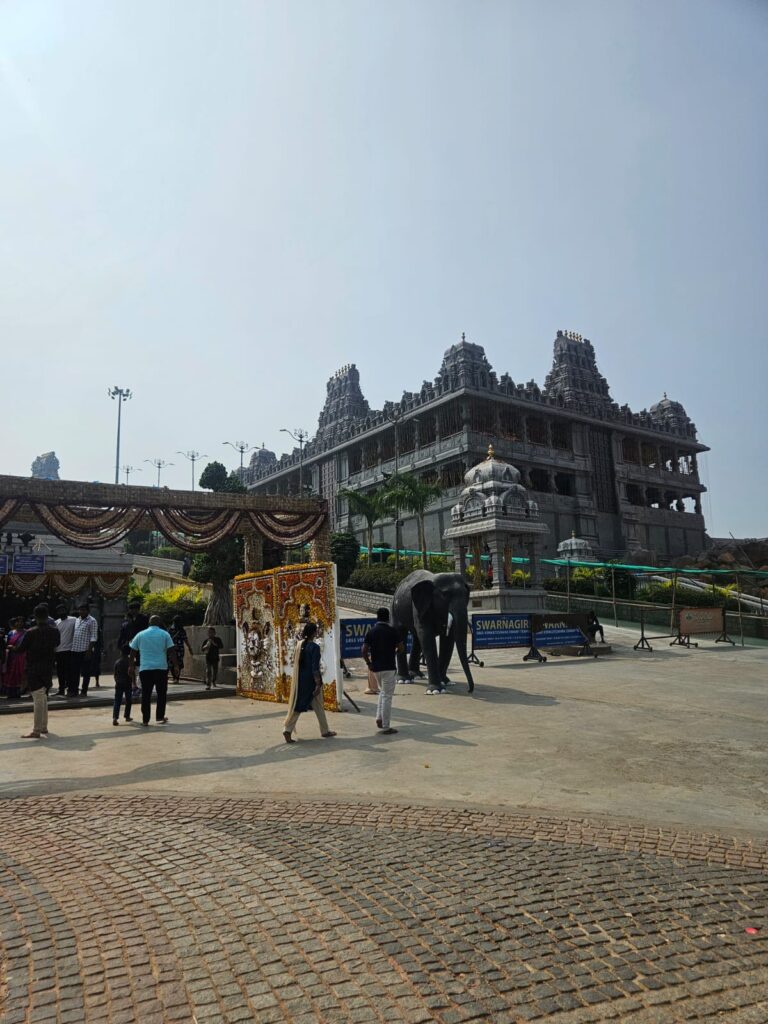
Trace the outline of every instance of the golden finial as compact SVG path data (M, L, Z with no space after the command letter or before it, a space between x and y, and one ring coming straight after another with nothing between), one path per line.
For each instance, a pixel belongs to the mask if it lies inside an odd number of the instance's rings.
M492 444L489 444L487 455L487 460L489 460L494 459L495 455L494 449Z

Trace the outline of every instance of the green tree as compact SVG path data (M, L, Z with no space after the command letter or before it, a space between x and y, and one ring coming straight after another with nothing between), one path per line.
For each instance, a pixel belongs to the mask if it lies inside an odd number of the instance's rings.
M425 518L428 508L442 496L442 489L439 484L426 481L411 473L401 473L391 477L384 490L383 501L386 508L396 514L398 510L416 515L418 526L419 540L424 568L428 568L428 561L425 531Z
M357 565L359 560L360 546L356 537L350 532L331 533L330 541L331 559L337 566L337 577L339 585L344 585Z
M383 491L379 490L364 492L347 488L339 489L338 496L347 500L350 514L364 518L366 522L367 554L367 563L371 565L373 542L373 532L376 521L388 514L388 506L383 500Z
M243 542L241 537L224 540L206 552L195 555L189 577L200 582L211 583L212 589L202 624L208 625L225 625L232 620L231 580L244 570ZM200 478L200 487L217 492L242 493L246 490L236 473L227 474L226 468L219 462L212 462L205 467Z

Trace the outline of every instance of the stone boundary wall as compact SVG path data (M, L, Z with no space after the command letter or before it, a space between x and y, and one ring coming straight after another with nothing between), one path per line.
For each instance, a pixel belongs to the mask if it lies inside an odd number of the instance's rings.
M379 607L391 607L393 595L365 591L342 587L336 587L336 599L337 607L347 608L365 613L375 613Z

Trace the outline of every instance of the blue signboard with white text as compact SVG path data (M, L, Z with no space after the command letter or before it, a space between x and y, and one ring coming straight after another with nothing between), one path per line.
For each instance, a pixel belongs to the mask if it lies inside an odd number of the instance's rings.
M531 631L530 618L529 614L499 613L480 614L476 613L471 615L471 627L473 646L473 650L492 649L523 646L531 646Z
M7 554L0 554L0 575L4 575L8 573L9 569L9 559Z
M42 554L27 554L23 553L13 555L13 573L18 574L39 574L45 572L45 565L46 557Z

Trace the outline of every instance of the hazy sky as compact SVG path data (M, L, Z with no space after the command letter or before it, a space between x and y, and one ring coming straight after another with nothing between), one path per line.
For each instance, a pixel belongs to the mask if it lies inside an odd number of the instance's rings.
M497 372L544 383L558 327L590 337L615 400L640 410L667 393L682 401L712 452L702 460L707 521L711 534L766 535L768 281L768 3L763 0L568 0L377 0L256 0L216 2L5 0L0 5L0 333L3 355L0 471L27 475L34 456L55 448L65 478L112 480L116 407L106 394L108 385L131 386L136 397L125 407L123 461L144 468L134 481L153 483L149 457L174 461L162 483L189 487L189 466L176 450L192 447L235 465L237 456L221 442L242 440L284 450L281 426L315 429L329 375L345 362L357 362L364 392L374 407L436 375L444 350L462 334L483 346Z

